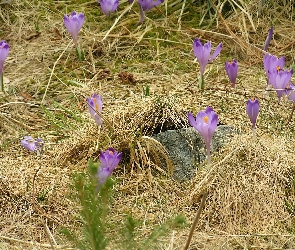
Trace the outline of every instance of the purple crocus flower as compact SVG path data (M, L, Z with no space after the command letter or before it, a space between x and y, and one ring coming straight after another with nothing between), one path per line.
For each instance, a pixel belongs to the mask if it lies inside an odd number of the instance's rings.
M284 94L288 97L288 99L294 103L295 103L295 86L293 84L289 83L288 83Z
M276 71L278 70L274 70L271 72L269 72L269 80L270 84L272 84L277 93L279 100L280 100L283 95L288 84L289 83L293 73L293 72L292 68L290 71L282 70L278 72Z
M117 8L119 4L119 1L117 0L100 0L100 5L103 12L106 16L110 16L110 14L114 12Z
M231 83L231 84L234 89L236 81L237 77L238 69L238 65L237 60L234 59L232 62L227 62L226 60L225 65L225 67L226 71Z
M31 136L24 136L24 137L21 141L21 145L28 150L32 152L34 151L40 152L44 144L44 141L40 138L36 139L36 140Z
M271 40L272 40L273 35L273 31L274 27L273 26L269 29L268 34L268 36L267 36L263 50L266 51L267 51L268 48Z
M2 75L4 64L4 63L8 55L10 47L9 46L3 39L1 42L0 40L0 72Z
M269 80L269 73L271 73L275 71L275 70L278 72L282 70L284 66L285 62L285 57L277 58L276 56L268 54L265 54L263 62L264 62L264 69L267 75L268 79L268 85L272 85L271 84Z
M100 116L100 115L102 111L102 98L101 96L94 93L91 98L89 97L86 99L87 103L88 109L91 115L97 124L98 125L102 125L102 120Z
M260 106L258 100L256 98L252 98L247 101L246 108L247 113L250 120L252 124L252 128L255 129L256 125L256 122L257 118L260 108Z
M277 71L279 71L284 68L285 62L285 57L283 56L279 58L273 55L269 54L265 54L263 61L264 65L264 69L267 74L269 70L270 71L274 71L272 70L277 69Z
M198 38L195 38L193 45L193 48L195 56L196 56L200 66L201 77L204 74L205 68L208 63L212 61L219 55L222 48L222 43L219 44L214 52L210 58L211 48L211 41L209 41L203 45L202 44Z
M100 157L99 155L100 161L101 163L96 175L98 182L98 188L102 186L110 175L112 174L113 170L117 167L119 163L122 158L122 153L123 152L119 153L112 148L108 148L105 152L101 151L100 152Z
M75 44L76 48L78 45L78 34L84 23L85 19L85 17L83 13L76 13L74 10L69 16L65 15L64 16L64 24L68 31L71 35Z
M213 110L211 107L207 107L205 111L200 111L197 115L195 120L194 115L190 112L189 111L188 117L190 125L194 127L202 136L205 142L207 151L208 161L210 164L210 144L215 130L217 126L218 120L218 116Z

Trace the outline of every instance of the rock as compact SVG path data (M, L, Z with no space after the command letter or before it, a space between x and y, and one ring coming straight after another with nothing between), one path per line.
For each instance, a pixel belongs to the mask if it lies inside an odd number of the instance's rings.
M205 146L203 139L199 133L192 127L175 130L168 130L152 136L156 140L160 142L166 149L174 167L174 175L173 177L177 180L182 181L190 179L193 177L199 165L206 159L206 155ZM211 144L211 153L218 151L225 143L229 142L231 137L235 134L237 134L237 130L234 127L222 125L218 126L214 134Z

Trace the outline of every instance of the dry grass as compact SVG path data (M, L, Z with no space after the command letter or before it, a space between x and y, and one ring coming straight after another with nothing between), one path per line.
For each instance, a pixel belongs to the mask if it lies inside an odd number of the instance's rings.
M215 21L209 22L205 6L191 5L184 1L168 2L147 14L147 18L142 26L137 27L138 13L135 7L112 27L116 18L125 11L126 4L122 4L118 13L107 20L101 14L95 1L69 5L61 1L47 1L39 2L15 0L12 6L0 6L1 36L10 43L11 50L5 65L5 76L10 82L6 84L7 94L0 94L0 249L66 249L69 245L59 233L61 225L72 228L79 226L75 220L77 209L75 202L69 198L71 177L73 173L86 170L88 158L97 159L99 150L112 146L124 153L124 160L114 174L118 182L111 211L111 219L115 225L120 224L126 214L131 214L143 222L138 229L141 238L145 237L154 226L177 214L184 213L191 223L199 206L201 194L206 190L209 194L190 249L294 249L294 212L287 204L294 202L293 183L295 159L293 152L294 146L294 120L286 125L292 106L285 98L279 104L273 92L266 98L264 94L266 81L262 67L262 47L271 22L275 23L275 35L270 47L270 52L279 56L285 55L288 67L294 64L294 52L293 5L287 0L284 7L273 0L263 7L255 1L238 1L230 15L223 17L226 10L235 1L213 1L221 12L211 14ZM236 126L241 133L213 157L213 164L202 168L190 182L179 183L170 178L172 167L166 156L169 169L164 168L157 157L165 156L165 149L149 137L155 131L188 126L186 115L188 111L197 112L210 104L219 115L220 123ZM198 90L198 65L193 62L192 41L197 36L203 40L211 40L215 47L221 40L224 44L221 56L207 67L205 75L206 90L202 94ZM85 12L87 20L80 34L80 42L86 54L86 62L76 61L73 45L62 23L63 14L75 10ZM94 92L102 94L104 103L103 116L106 125L99 130L87 112L85 98ZM256 141L252 140L249 122L245 112L245 101L253 96L259 97L261 106ZM44 153L40 159L21 148L19 139L28 134L44 138L46 142ZM161 249L181 249L185 244L189 231L187 227L164 237ZM237 58L239 62L239 79L236 90L231 89L224 71L224 61ZM143 89L148 84L150 88L150 96L143 97ZM35 175L35 192L32 186Z

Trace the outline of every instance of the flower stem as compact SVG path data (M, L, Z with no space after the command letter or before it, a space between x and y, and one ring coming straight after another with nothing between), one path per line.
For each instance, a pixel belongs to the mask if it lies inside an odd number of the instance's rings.
M142 24L145 18L145 13L142 8L142 7L138 2L140 14L140 19L137 25L138 25L138 26Z
M195 218L190 230L189 236L187 240L186 244L184 248L184 250L187 250L189 247L190 243L192 239L193 233L197 225L198 220L199 221L201 214L202 210L204 207L206 199L208 195L208 194L207 190L202 196L201 204L200 205Z
M201 90L204 90L204 75L202 74L201 73L199 86Z
M211 163L211 157L210 150L210 146L205 148L207 149L207 160L209 166Z
M1 73L1 79L0 77L1 85L1 90L4 94L5 91L4 90L4 75L2 71Z
M267 97L269 96L269 90L271 89L271 85L268 84L265 91L264 95Z
M85 58L84 59L84 54L82 50L80 48L78 44L77 43L76 49L76 53L79 60L83 61Z
M252 128L253 136L253 140L256 140L256 128L254 127Z

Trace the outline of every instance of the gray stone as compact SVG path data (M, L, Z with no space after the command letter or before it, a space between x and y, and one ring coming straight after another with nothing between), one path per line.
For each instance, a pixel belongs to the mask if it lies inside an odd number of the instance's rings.
M168 130L152 136L153 138L161 143L166 149L169 157L174 167L174 178L180 181L191 179L194 175L197 170L199 165L206 159L206 154L205 145L203 139L199 133L192 127L175 130ZM238 132L234 127L222 125L218 126L214 134L211 144L211 153L216 152L226 143L230 141L230 138Z

